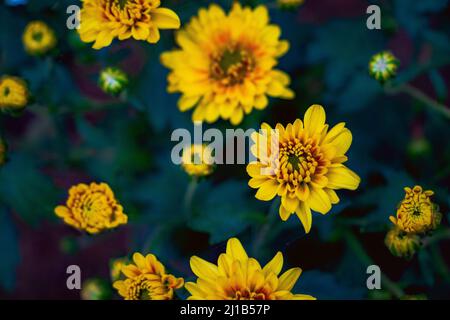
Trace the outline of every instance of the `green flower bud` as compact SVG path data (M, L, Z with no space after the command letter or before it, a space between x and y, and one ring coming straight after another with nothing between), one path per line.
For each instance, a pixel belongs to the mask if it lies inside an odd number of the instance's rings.
M128 77L126 73L119 69L114 67L109 67L102 70L100 74L99 81L99 85L104 92L111 94L116 95L123 91L128 84Z
M384 51L373 55L369 63L369 72L371 76L381 83L383 83L395 77L399 65L399 61L390 51Z

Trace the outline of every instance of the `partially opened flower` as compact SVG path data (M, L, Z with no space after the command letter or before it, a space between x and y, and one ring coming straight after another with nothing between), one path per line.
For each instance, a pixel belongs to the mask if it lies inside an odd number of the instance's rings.
M177 32L176 41L180 48L161 54L162 63L170 69L168 91L182 93L177 105L182 112L193 109L192 121L216 122L219 118L228 120L234 125L239 124L245 115L251 113L253 109L265 109L268 104L268 96L287 99L294 98L294 92L288 88L291 80L287 74L277 69L278 59L286 53L289 47L288 41L280 40L281 28L269 23L268 9L263 5L254 9L235 3L228 15L217 5L212 5L207 9L200 9L198 15L182 30Z
M385 243L388 248L393 255L399 257L407 258L411 258L416 252L420 246L420 238L418 235L411 233L407 233L395 226L387 232L385 239Z
M310 230L312 222L311 210L324 214L328 213L333 205L339 202L339 198L334 190L343 189L355 190L359 186L360 180L359 176L343 164L348 160L346 154L352 142L352 133L345 127L345 123L340 123L329 130L329 126L325 123L326 117L324 107L317 105L312 105L305 113L304 121L297 119L293 124L289 124L285 127L278 123L274 130L267 124L262 124L260 133L255 133L252 137L254 144L250 150L257 160L250 163L247 167L247 171L250 176L249 186L258 190L256 194L258 200L269 201L277 196L281 196L281 204L279 208L279 215L283 221L287 220L294 212L301 221L307 234Z
M437 205L432 202L431 197L434 193L433 191L429 190L424 191L421 186L414 186L413 188L405 187L405 197L401 202L396 213L396 217L391 216L390 219L398 228L408 233L423 233L435 229L439 226L442 216Z
M44 54L48 52L55 47L56 43L56 37L54 32L45 22L41 21L31 21L26 27L23 34L22 39L24 47L27 53L31 55L40 55Z
M81 40L85 42L94 42L93 49L99 49L109 46L114 39L125 40L130 38L155 43L159 41L160 37L160 29L177 29L181 26L179 18L175 12L167 8L160 7L162 1L158 0L83 0L83 6L80 15L80 26L78 30Z
M99 85L101 89L105 92L113 95L117 95L125 89L128 84L128 77L126 73L120 69L115 67L109 67L101 70L99 78Z
M25 108L29 101L29 93L28 88L24 80L18 77L10 76L5 75L0 78L0 111L7 112L16 112L20 111Z
M195 282L188 282L185 286L191 295L188 299L193 300L311 300L316 299L309 295L291 293L291 291L303 271L299 268L292 268L280 275L283 265L283 256L279 251L272 260L263 267L259 263L256 259L248 257L246 252L237 238L231 238L227 244L226 253L221 254L216 265L195 256L191 258L190 264L193 272L198 278Z
M380 82L383 83L392 78L396 75L399 64L399 60L389 51L384 51L373 55L369 63L369 72L371 76Z
M210 175L213 171L213 158L211 149L205 145L201 144L192 144L189 148L183 149L182 160L181 165L185 172L191 176L198 177Z
M153 254L149 254L144 257L141 253L135 253L133 256L133 263L123 266L121 270L126 280L119 280L114 282L113 286L117 289L119 294L126 300L169 300L174 298L174 290L181 288L183 286L184 282L183 278L177 278L171 274L167 274L164 266Z
M128 220L127 216L123 211L123 207L118 203L112 190L106 183L91 183L90 185L84 184L79 184L72 187L69 191L69 197L65 206L59 206L55 208L55 214L59 217L63 219L65 223L77 229L87 232L91 234L95 234L105 230L114 228L122 224L126 224Z

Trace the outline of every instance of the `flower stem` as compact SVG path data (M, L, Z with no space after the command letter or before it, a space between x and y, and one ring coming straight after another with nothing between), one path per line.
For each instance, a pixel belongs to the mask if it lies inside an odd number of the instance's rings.
M397 87L386 85L385 90L387 94L392 94L405 93L409 95L415 99L420 101L432 109L440 113L444 116L450 119L450 108L443 104L430 97L424 93L420 90L408 84L404 84Z
M185 212L187 214L189 214L191 210L193 198L198 185L198 178L194 177L193 177L190 182L186 190L183 203Z
M361 243L351 231L348 229L344 231L344 236L349 246L359 259L361 263L368 266L374 264L373 260L369 256L365 251ZM391 293L395 298L400 299L405 295L404 291L395 283L391 280L381 271L381 280L383 287Z

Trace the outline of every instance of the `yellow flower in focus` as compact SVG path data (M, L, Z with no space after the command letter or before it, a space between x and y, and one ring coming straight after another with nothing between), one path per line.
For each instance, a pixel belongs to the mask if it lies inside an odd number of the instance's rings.
M289 99L294 98L294 92L288 88L291 80L287 74L275 68L279 58L287 52L290 43L280 40L281 29L277 26L269 23L268 9L264 6L260 6L253 10L235 3L228 15L217 5L212 5L207 9L200 9L198 15L181 31L177 32L176 41L180 48L161 54L162 64L171 69L168 79L168 92L181 92L182 95L177 104L181 112L194 108L192 117L193 121L215 122L219 117L237 125L242 121L244 114L248 114L254 109L264 109L268 104L268 96Z
M78 31L83 42L94 42L93 49L99 49L109 46L114 39L125 40L132 37L136 40L142 40L151 43L155 43L159 41L160 37L159 29L177 29L181 26L179 18L175 12L169 9L160 7L161 0L83 0L83 5L80 15L80 27Z
M436 229L440 222L442 216L438 209L438 206L431 201L431 196L435 193L430 190L423 191L422 186L414 186L413 188L405 187L405 197L400 204L395 217L391 216L389 220L402 230L408 233L421 233Z
M9 76L6 75L0 78L0 111L5 111L10 112L19 111L23 109L28 103L29 98L29 94L27 86L25 82L21 79L17 77Z
M420 247L420 238L417 234L406 233L397 227L394 227L387 233L385 239L385 243L388 248L393 255L399 257L409 258L413 256Z
M6 163L7 150L7 146L5 141L0 137L0 166L1 166Z
M325 123L326 117L324 107L317 105L313 105L306 111L303 123L300 119L285 127L281 124L277 124L274 131L269 125L264 123L261 127L260 133L255 133L252 137L254 144L250 150L257 160L248 164L247 171L250 176L249 186L258 190L256 194L257 200L270 201L277 195L281 197L279 212L281 218L284 222L295 212L302 223L307 234L310 230L312 222L311 210L324 214L329 212L333 204L337 204L339 200L335 190L342 189L356 190L360 182L360 177L344 165L347 160L346 153L352 142L352 135L349 129L345 128L345 123L339 123L329 130L329 126Z
M182 159L182 163L181 165L185 172L192 176L197 177L204 176L208 175L212 173L214 168L213 165L213 158L211 153L211 149L205 145L199 144L192 144L190 148L183 149Z
M123 211L123 207L117 201L113 192L107 184L103 183L92 183L89 185L83 184L79 184L73 187L69 191L69 197L65 206L59 206L55 208L55 214L64 220L64 222L80 230L83 230L91 234L95 234L107 229L112 229L122 224L126 224L128 219L127 215Z
M133 256L134 263L122 267L122 273L127 279L116 281L113 285L118 291L121 296L126 300L168 300L173 299L174 294L174 290L181 288L183 286L184 282L183 278L177 278L170 274L166 274L164 267L153 254L149 254L144 257L141 253L135 253Z
M26 52L31 55L40 55L44 54L48 52L55 47L56 43L56 37L54 31L45 23L41 21L31 21L26 27L22 36L23 44Z
M271 261L262 268L256 259L248 257L246 252L237 238L231 238L227 244L226 253L222 253L219 257L217 265L213 264L195 256L191 258L190 264L193 272L198 278L196 283L192 282L186 283L185 288L191 293L190 300L308 300L314 300L315 298L309 295L299 294L293 294L291 291L303 271L299 268L291 268L279 277L283 264L283 256L279 251Z
M304 2L304 0L277 0L277 5L281 8L292 9L297 7L303 4Z

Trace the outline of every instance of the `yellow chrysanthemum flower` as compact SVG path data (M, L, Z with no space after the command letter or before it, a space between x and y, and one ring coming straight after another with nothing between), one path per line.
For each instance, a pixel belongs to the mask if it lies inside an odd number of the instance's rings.
M79 184L69 189L69 197L65 206L59 206L55 208L55 214L64 220L64 222L80 230L83 230L91 234L95 234L107 229L112 229L122 224L126 224L128 219L127 215L123 211L123 207L117 201L111 188L105 183L92 183L89 185L83 184Z
M281 31L278 26L269 24L268 9L264 6L260 6L253 10L248 7L243 8L236 2L228 15L217 5L212 5L207 9L200 9L198 16L193 18L187 27L177 33L176 42L181 48L161 54L161 60L164 65L171 69L168 79L169 83L168 91L183 93L177 104L181 112L195 108L192 117L193 121L206 121L210 123L214 122L220 117L236 125L242 121L244 114L248 114L254 109L264 109L268 104L268 96L290 99L294 97L293 91L286 87L290 84L290 77L285 73L274 68L278 62L278 58L285 54L289 47L289 42L279 40Z
M55 47L56 43L56 37L54 31L45 23L41 21L31 21L26 27L23 34L22 39L23 44L26 52L31 55L41 55L46 53Z
M0 111L19 111L25 107L28 103L29 98L29 94L27 86L25 82L21 79L17 77L9 76L6 75L0 78Z
M192 271L198 278L196 283L190 282L186 283L185 288L191 293L190 300L308 300L314 300L315 298L309 295L299 294L293 294L291 291L302 272L301 268L293 268L287 271L280 276L279 275L283 265L283 255L279 251L271 261L262 268L256 259L248 257L246 252L237 238L231 238L227 244L226 253L220 254L217 265L215 265L195 256L191 258L190 263Z
M4 140L0 137L0 166L1 166L6 163L7 146Z
M311 210L324 214L329 212L333 204L339 203L339 198L334 190L343 189L355 190L359 186L360 180L359 176L343 164L347 161L346 153L352 142L352 133L345 127L345 123L339 123L330 130L327 124L325 124L326 117L324 107L317 105L313 105L306 111L303 123L300 119L285 127L281 124L277 124L274 131L268 124L262 124L260 133L255 133L252 137L254 144L250 150L257 160L250 163L247 167L247 171L250 176L249 186L258 190L256 194L257 200L270 201L277 195L281 197L279 212L281 218L284 222L295 212L303 224L306 234L310 231L312 220Z
M422 186L414 186L413 188L405 187L405 197L400 204L395 217L392 216L388 219L402 230L408 233L421 233L436 229L436 228L440 223L442 216L438 209L438 206L431 201L431 196L435 193L430 190L423 191Z
M213 158L211 153L211 149L205 145L199 144L192 144L190 148L183 149L182 159L182 163L181 165L185 172L189 174L190 176L199 177L208 175L212 173L214 168L213 165Z
M139 253L135 253L133 256L134 263L122 267L122 273L127 279L116 281L113 285L118 291L121 296L126 300L168 300L173 299L174 294L174 290L181 288L183 286L184 282L183 278L177 278L170 274L166 274L165 268L152 253L145 256Z
M409 258L413 256L420 246L420 238L417 234L407 233L396 227L387 232L385 239L385 243L388 248L393 255L399 257Z
M80 15L80 27L78 31L83 42L94 42L93 49L99 49L109 46L114 39L125 40L131 37L137 40L142 40L151 43L155 43L159 41L160 37L159 29L177 29L181 26L179 18L175 12L169 9L160 7L162 1L158 0L83 0L83 5Z

